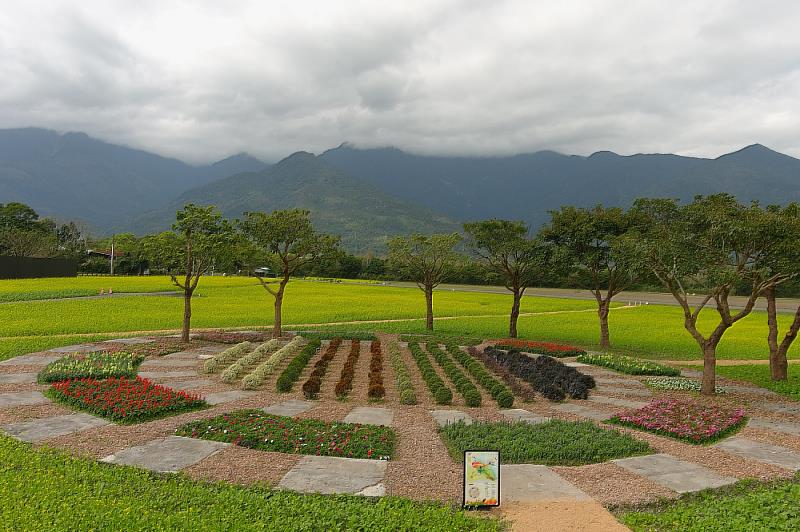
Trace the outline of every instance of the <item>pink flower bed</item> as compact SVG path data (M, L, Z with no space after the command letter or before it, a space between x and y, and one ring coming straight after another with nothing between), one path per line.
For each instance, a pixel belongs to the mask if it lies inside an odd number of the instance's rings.
M717 440L735 431L745 423L747 418L741 408L731 410L706 406L693 402L670 399L657 399L642 408L624 411L615 415L609 422L644 430L672 437L696 444Z

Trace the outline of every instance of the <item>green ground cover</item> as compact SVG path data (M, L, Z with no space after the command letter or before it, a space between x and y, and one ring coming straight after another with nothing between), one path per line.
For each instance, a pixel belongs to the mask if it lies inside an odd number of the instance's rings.
M788 531L800 529L800 477L792 480L764 483L748 480L741 481L732 486L713 491L709 490L685 496L676 502L669 501L635 510L619 511L619 518L626 525L635 531L716 531L761 530Z
M800 367L791 363L788 368L788 381L771 381L769 366L765 364L761 365L751 364L747 365L725 366L717 365L717 375L736 380L746 381L771 390L780 394L800 401Z
M132 293L170 291L179 290L165 277L111 276L81 276L76 278L58 279L47 278L39 279L28 279L4 280L0 281L0 302L9 301L20 301L98 295L101 288L106 292L110 289L117 293Z
M603 429L588 421L578 422L552 420L544 423L534 424L523 422L509 423L505 422L495 423L478 422L468 425L463 422L449 424L442 428L440 433L451 456L458 462L463 461L463 451L471 449L499 449L502 463L510 464L523 463L550 465L579 465L602 462L617 458L653 453L648 444L616 430Z
M421 503L391 497L374 499L365 497L308 495L259 487L240 487L221 483L213 484L190 480L182 475L155 475L138 469L108 465L88 459L71 458L64 453L45 449L35 451L28 445L0 435L0 528L12 530L351 530L384 530L387 523L404 530L501 530L502 524L495 520L476 517L444 505Z
M145 357L124 352L112 354L100 352L96 353L79 353L69 354L45 366L38 376L38 380L41 384L71 379L88 378L124 377L135 378L138 367Z
M596 365L609 368L623 373L635 375L680 376L680 370L672 367L646 360L636 359L636 358L608 353L587 353L577 357L578 362Z

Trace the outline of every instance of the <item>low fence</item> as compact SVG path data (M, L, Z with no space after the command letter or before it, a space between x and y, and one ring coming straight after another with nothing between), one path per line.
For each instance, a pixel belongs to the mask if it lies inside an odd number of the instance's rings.
M44 278L47 277L73 277L77 276L77 261L73 260L58 258L40 258L0 256L0 279Z

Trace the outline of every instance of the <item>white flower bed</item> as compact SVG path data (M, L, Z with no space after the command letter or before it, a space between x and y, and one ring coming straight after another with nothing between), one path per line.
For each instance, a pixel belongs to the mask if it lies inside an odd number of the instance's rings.
M243 356L252 349L252 344L247 341L235 345L219 353L204 363L204 373L214 373L223 367L231 364Z
M700 391L701 387L701 382L697 380L693 379L677 377L662 377L660 378L655 378L647 379L644 381L646 385L654 389L670 391ZM725 393L725 388L717 386L716 389L716 393Z
M226 383L232 383L239 379L247 368L256 364L280 347L280 341L276 339L271 340L262 344L250 353L239 359L222 372L221 376L221 380Z
M305 345L306 341L301 336L296 336L292 341L276 351L265 361L258 366L248 375L243 379L242 384L245 389L255 389L261 386L267 378L284 359L295 354Z

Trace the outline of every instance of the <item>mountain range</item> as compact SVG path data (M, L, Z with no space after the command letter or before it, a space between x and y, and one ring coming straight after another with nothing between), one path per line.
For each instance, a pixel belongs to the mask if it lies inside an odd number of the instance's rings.
M174 212L187 202L217 205L226 217L237 218L245 211L298 207L311 209L313 221L321 230L342 235L345 247L354 252L382 251L386 238L396 234L457 231L461 222L492 217L526 220L533 228L548 220L547 211L565 205L590 206L596 204L627 206L638 197L671 197L689 201L694 195L727 191L744 201L757 200L765 204L800 201L800 160L758 144L712 159L663 154L620 155L602 150L587 157L547 151L503 157L455 157L411 155L395 148L361 149L345 143L318 156L300 151L272 165L242 153L207 166L193 166L178 160L101 141L80 133L60 134L49 130L28 128L0 130L0 203L17 200L28 204L44 215L85 221L95 232L128 231L143 233L167 229L174 219Z

